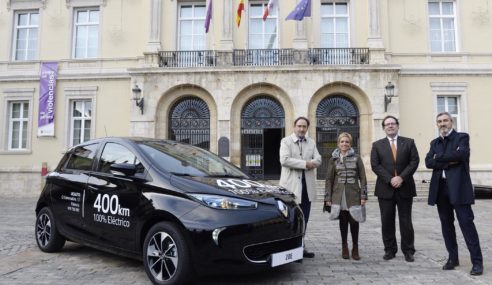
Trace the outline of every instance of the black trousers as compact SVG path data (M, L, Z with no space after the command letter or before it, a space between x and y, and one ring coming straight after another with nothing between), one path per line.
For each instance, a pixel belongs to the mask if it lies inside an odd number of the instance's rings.
M396 190L392 199L384 199L380 198L378 199L380 211L382 228L382 235L385 252L391 252L396 253L398 249L396 237L395 223L396 209L398 209L398 213L400 229L401 245L401 249L403 253L415 254L414 239L414 232L412 220L412 212L413 198L402 198Z
M305 225L305 229L307 228L307 224L309 219L311 208L311 203L307 192L307 188L304 171L303 170L302 177L302 189L301 204L299 204L304 216Z
M454 225L454 212L455 212L466 244L471 256L471 260L473 264L483 264L482 252L481 251L478 234L474 222L474 214L470 204L458 205L452 205L449 200L448 189L446 181L447 180L441 179L439 185L439 189L437 203L437 208L440 220L441 221L442 233L447 251L449 255L449 260L458 261L458 247L456 237L456 233Z

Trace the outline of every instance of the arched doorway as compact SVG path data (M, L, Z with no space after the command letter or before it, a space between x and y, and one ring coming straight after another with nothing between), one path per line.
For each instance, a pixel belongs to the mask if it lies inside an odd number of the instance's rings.
M347 132L351 134L353 138L353 144L352 146L357 153L359 153L360 122L359 117L359 112L356 105L346 97L339 95L325 97L318 105L316 112L317 147L322 157L322 165L317 173L317 179L326 179L326 174L327 164L333 151L337 146L337 138L340 133Z
M174 104L169 113L169 122L168 137L172 140L183 142L209 150L210 148L210 112L206 103L200 98L192 96L188 96L179 100Z
M281 168L279 160L279 154L280 142L284 135L285 119L285 115L284 110L278 101L270 97L262 95L255 97L247 102L244 106L241 113L241 168L252 176L258 179L279 179Z

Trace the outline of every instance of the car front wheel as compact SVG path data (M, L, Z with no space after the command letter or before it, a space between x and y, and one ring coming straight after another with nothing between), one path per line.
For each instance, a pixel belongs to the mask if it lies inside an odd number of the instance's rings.
M39 212L37 216L35 227L35 231L36 239L37 244L40 249L45 252L55 252L60 250L64 245L66 240L57 230L55 222L54 217L51 211L48 207L43 207Z
M186 284L190 279L190 274L191 270L189 249L187 245L184 237L180 229L172 223L162 222L153 226L147 233L143 247L143 257L145 270L151 281L155 284Z

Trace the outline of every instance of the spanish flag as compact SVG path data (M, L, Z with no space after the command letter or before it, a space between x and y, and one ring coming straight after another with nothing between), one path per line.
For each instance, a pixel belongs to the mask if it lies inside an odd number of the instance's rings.
M238 27L240 26L241 18L242 11L244 11L244 0L240 0L237 10L236 21Z

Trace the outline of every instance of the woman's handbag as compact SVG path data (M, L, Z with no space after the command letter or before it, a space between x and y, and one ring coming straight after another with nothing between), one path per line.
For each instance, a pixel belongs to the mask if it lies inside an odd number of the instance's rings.
M340 205L336 204L332 204L331 209L330 215L329 218L331 220L335 220L339 218L340 210Z
M354 220L360 223L361 223L365 222L366 218L366 209L365 205L354 205L356 206L351 206L349 209L350 214Z
M331 211L331 206L326 205L326 202L323 206L323 212L327 212L330 213Z

